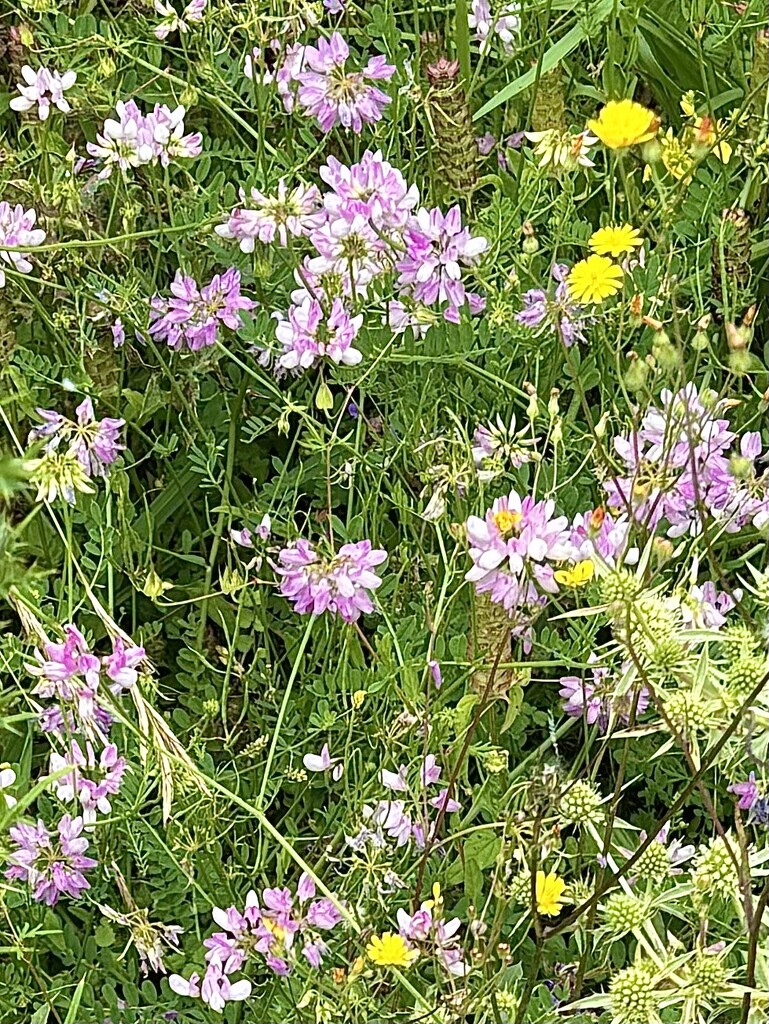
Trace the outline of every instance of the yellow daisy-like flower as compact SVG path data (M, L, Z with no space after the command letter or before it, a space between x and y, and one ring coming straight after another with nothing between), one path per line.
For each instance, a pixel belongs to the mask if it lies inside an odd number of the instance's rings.
M632 253L634 248L642 246L643 242L639 230L629 225L603 227L594 232L588 242L589 248L595 253L602 256L609 255L616 258L625 253Z
M624 276L622 269L606 257L594 254L575 264L567 278L570 297L575 301L583 304L600 303L621 289Z
M405 939L400 935L385 931L381 936L374 935L366 949L367 958L379 966L387 966L403 968L409 968L419 956L418 951L410 948Z
M556 874L552 872L546 875L543 871L538 871L536 877L536 898L537 912L542 915L557 916L561 912L563 905L570 901L562 896L567 884Z
M621 149L649 141L655 137L660 123L656 115L649 109L629 99L610 101L601 109L597 119L588 120L589 128L609 149Z

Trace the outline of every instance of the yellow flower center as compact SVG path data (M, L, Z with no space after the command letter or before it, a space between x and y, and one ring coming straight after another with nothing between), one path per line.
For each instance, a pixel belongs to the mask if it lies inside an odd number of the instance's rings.
M493 515L494 523L501 533L508 533L518 526L522 519L522 514L518 512L514 512L509 510L501 510Z

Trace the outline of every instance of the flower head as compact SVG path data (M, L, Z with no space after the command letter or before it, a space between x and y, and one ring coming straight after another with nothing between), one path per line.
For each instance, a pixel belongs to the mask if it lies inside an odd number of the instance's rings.
M13 207L7 202L3 200L0 204L0 259L19 273L30 274L34 267L28 258L30 253L18 251L8 251L5 246L15 248L39 246L44 241L46 234L44 230L34 227L37 215L34 209L25 210L21 203ZM4 287L6 280L3 265L0 261L0 288Z
M536 908L538 913L547 916L558 916L564 904L570 901L563 896L566 885L564 881L556 874L552 872L546 875L543 871L537 871L535 883L536 891Z
M68 895L74 899L78 899L91 886L83 873L97 866L97 861L84 855L89 845L88 840L80 837L84 825L83 818L66 815L61 818L54 834L49 833L43 822L39 820L35 826L23 823L10 828L10 837L14 846L8 858L9 867L6 872L7 878L26 882L32 890L33 899L51 906L56 904L61 895Z
M410 968L419 956L418 950L413 949L402 935L395 933L385 932L380 935L374 935L366 948L366 955L376 966L406 968Z
M624 99L617 101L609 101L600 111L597 119L588 120L588 127L609 149L622 149L654 139L659 127L659 120L656 115L645 107L629 99Z
M43 121L47 120L52 105L63 113L69 113L72 108L63 94L75 84L77 74L70 70L61 75L56 70L52 71L45 67L34 70L28 65L22 65L21 74L24 81L16 84L20 95L10 100L11 109L21 112L29 111L37 104L39 120Z
M574 301L585 304L599 304L621 289L624 276L622 269L606 257L594 254L575 264L568 276L569 295Z
M290 307L287 320L279 320L275 335L284 347L277 361L278 366L291 370L302 370L310 368L326 358L336 364L355 366L362 360L362 353L352 346L363 322L362 314L351 318L340 298L334 299L329 315L325 316L320 303L314 299L306 298L301 305Z
M150 334L167 342L170 347L176 349L185 347L193 351L215 344L221 325L237 331L242 325L240 311L252 311L257 304L241 294L240 272L233 267L222 274L215 275L208 284L200 288L193 278L178 271L170 287L171 297L167 299L157 296L152 299Z
M632 254L634 249L643 245L639 230L626 224L617 226L607 226L599 229L593 233L588 241L588 245L593 252L600 256L609 256L616 258L626 253Z
M379 80L389 80L395 72L395 66L388 64L383 56L372 57L362 70L348 71L345 66L349 56L349 47L341 35L335 31L329 39L320 38L316 46L307 46L304 50L304 65L308 70L299 71L294 76L299 83L297 99L307 116L315 117L323 132L329 132L336 124L359 135L364 125L380 121L385 106L391 102L390 97L370 83Z
M296 237L306 235L321 222L318 213L320 205L320 193L316 186L298 186L288 191L284 179L280 179L276 193L271 196L252 187L250 191L250 201L246 200L245 193L241 189L241 199L247 206L233 209L225 223L214 228L219 237L237 240L242 252L253 253L256 239L265 244L271 243L277 238L280 245L284 247L288 245L289 235Z
M280 587L282 594L290 600L298 612L319 615L325 611L338 615L347 623L355 622L363 612L371 612L374 608L370 592L378 588L383 580L372 571L387 559L387 553L380 549L374 549L368 540L343 545L336 554L323 560L308 542L300 539L279 552L279 565L276 570L282 576Z

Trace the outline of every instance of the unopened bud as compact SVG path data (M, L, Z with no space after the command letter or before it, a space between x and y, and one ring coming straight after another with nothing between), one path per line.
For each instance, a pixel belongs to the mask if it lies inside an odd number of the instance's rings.
M750 354L745 350L736 350L729 353L729 370L736 376L742 376L748 373L752 362Z
M334 404L333 395L327 383L324 380L319 386L315 398L315 404L318 409L326 412L332 409Z

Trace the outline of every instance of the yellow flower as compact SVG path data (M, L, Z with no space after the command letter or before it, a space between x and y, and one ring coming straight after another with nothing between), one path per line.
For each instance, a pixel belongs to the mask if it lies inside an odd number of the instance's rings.
M563 905L570 901L563 896L566 886L564 881L552 872L547 875L542 871L538 871L536 877L536 896L537 912L543 915L556 916L561 912Z
M659 127L659 120L652 111L629 99L610 101L600 110L598 118L588 121L589 128L609 149L620 149L649 141L656 135Z
M593 303L600 303L621 289L624 275L622 269L606 257L594 254L574 265L567 279L570 297L575 301L584 304Z
M643 242L639 230L629 225L609 226L598 229L589 239L588 244L591 250L598 255L609 255L616 258L625 253L632 253L634 248L642 246Z
M669 128L666 133L661 139L661 159L667 171L675 178L683 181L687 184L691 182L694 163L692 157L684 143L674 135L673 129Z
M385 932L380 936L374 935L366 949L367 956L373 963L382 966L389 966L403 968L409 968L419 956L418 951L410 948L402 935Z

